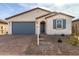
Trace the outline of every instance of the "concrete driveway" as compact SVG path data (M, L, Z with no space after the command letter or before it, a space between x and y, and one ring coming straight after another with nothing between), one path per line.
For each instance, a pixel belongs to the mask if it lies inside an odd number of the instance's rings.
M13 36L9 35L4 35L6 36L0 36L0 55L24 55L25 53L25 52L32 41L32 39L36 38L33 36L28 36L22 35L24 36L20 35Z

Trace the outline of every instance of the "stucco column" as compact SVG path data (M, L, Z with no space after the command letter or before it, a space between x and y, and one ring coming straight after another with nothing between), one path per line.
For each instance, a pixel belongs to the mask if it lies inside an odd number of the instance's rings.
M36 25L36 29L37 41L37 45L39 45L39 40L40 42L39 38L40 34L40 24L37 20Z
M8 34L11 35L12 33L12 22L8 22Z
M36 34L40 34L40 23L38 22L36 22Z

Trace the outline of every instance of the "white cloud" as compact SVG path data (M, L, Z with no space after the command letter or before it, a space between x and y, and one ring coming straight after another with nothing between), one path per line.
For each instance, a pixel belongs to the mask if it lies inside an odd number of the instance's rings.
M71 3L70 2L67 2L68 0L66 2L61 2L61 4L57 2L56 2L56 4L55 3L53 4L53 3L36 3L36 4L34 4L32 3L32 4L19 4L22 5L23 7L31 7L31 8L34 8L35 7L38 6L38 7L44 7L52 10L52 11L61 11L61 12L65 12L75 16L74 16L79 17L79 4L76 3L76 4L72 4L73 2L71 2ZM59 4L57 5L57 3ZM62 1L62 0L61 0ZM69 3L70 3L70 4ZM59 6L58 6L59 5Z
M1 12L0 18L5 16L6 18L9 13L9 16L14 14L15 13L19 11L20 12L22 12L36 7L43 7L44 9L44 7L53 11L58 11L65 12L69 14L73 15L77 17L79 17L79 4L75 3L77 4L71 4L73 3L67 4L62 5L61 3L61 6L58 6L53 3L20 3L16 4L4 4L6 5L2 4L4 5L0 4L0 11L1 9L0 14ZM9 12L6 13L6 10L7 12L9 8ZM11 7L11 5L12 5L12 6ZM4 7L4 8L3 9L3 7ZM16 9L17 9L17 10L16 11Z
M79 17L79 4L67 4L63 6L62 5L62 9L61 7L62 11L64 11L70 13L75 16L78 17Z

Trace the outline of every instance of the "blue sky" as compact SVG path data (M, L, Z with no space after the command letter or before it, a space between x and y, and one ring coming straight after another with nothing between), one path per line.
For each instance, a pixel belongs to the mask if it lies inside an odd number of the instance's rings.
M66 4L59 6L52 3L0 3L0 19L6 19L4 18L9 17L18 13L20 13L26 11L35 7L44 7L52 10L53 11L61 11L66 12L75 16L75 17L79 17L79 4Z

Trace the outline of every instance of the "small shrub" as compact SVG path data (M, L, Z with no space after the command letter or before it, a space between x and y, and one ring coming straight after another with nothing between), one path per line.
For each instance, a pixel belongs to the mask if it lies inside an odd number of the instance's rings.
M63 34L61 34L61 36L66 36Z
M72 36L76 35L76 33L72 33Z
M58 42L61 43L62 43L62 41L59 37Z
M79 36L79 32L77 32L77 36Z
M79 36L79 32L76 33L75 31L73 34L72 32L73 37L74 35Z
M77 46L79 43L79 42L78 38L76 38L73 36L71 36L67 41L67 43L73 45L73 46Z
M76 40L72 42L73 47L74 46L77 46L78 42Z

